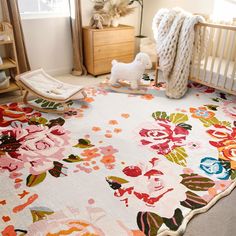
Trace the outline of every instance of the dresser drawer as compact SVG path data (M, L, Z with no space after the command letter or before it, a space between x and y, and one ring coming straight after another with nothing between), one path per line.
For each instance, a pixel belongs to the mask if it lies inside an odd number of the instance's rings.
M134 54L134 46L135 48L134 42L127 42L125 43L115 44L100 46L95 46L94 49L94 60L104 59L105 58L112 57L114 58L118 56L122 56L132 54Z
M110 31L97 31L93 33L94 46L104 45L120 43L131 41L135 40L134 39L134 29L132 28L128 28L126 29L121 29Z
M90 27L83 27L83 46L84 60L88 73L95 75L105 74L110 72L111 68L111 61L114 59L125 62L131 62L134 57L135 46L134 27L125 25L120 25L117 27L105 27L102 29L94 29Z
M133 54L129 54L131 55L120 56L107 58L96 60L95 59L94 66L94 73L95 75L109 73L111 70L111 63L113 59L116 59L118 61L128 63L132 61L133 61L134 57Z

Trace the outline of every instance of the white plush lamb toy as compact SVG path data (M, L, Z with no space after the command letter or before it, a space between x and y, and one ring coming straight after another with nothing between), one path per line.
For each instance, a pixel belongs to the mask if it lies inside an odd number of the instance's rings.
M146 68L147 69L151 69L152 65L151 59L148 55L148 54L140 52L136 56L134 61L130 63L126 63L118 62L115 60L112 61L112 63L111 76L109 82L111 85L115 85L118 80L125 80L130 81L132 90L133 89L138 89L138 86L141 79Z

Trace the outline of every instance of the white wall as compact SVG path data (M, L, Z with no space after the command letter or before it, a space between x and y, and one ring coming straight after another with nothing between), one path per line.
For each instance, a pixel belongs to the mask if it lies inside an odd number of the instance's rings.
M144 34L150 37L152 37L152 20L156 12L161 8L172 8L177 6L182 8L187 11L194 13L212 14L213 12L214 4L214 0L144 0L144 17L143 30Z
M56 18L27 19L22 19L22 24L23 28L26 46L31 67L31 69L43 68L52 75L56 75L65 74L70 72L72 68L72 48L69 17L58 17Z

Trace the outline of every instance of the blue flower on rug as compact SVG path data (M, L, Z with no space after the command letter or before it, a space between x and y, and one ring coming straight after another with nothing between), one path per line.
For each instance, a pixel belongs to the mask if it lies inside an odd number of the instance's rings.
M217 178L221 180L225 180L229 179L230 175L230 171L229 171L223 166L219 160L211 157L206 157L201 160L200 167L207 175L216 177Z

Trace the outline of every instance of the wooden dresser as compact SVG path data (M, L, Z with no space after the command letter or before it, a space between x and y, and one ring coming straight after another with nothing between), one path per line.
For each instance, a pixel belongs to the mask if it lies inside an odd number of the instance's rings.
M93 29L89 27L83 27L83 42L85 65L89 74L95 75L110 73L111 69L111 60L115 59L122 62L130 62L134 59L135 41L134 31L134 27L123 25L116 27L107 27L103 29Z

